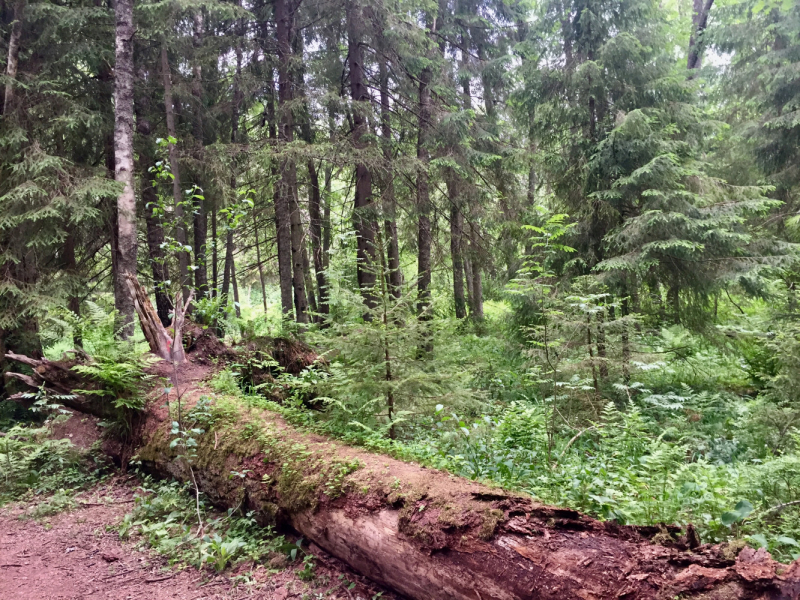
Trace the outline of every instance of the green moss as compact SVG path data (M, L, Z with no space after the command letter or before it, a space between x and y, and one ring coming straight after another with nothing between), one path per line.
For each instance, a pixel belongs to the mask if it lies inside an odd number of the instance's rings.
M463 524L463 511L458 507L451 503L447 503L440 507L439 517L438 518L439 522L448 527L461 527Z
M496 530L498 523L501 522L504 517L504 511L497 509L488 509L484 515L484 520L480 530L480 534L481 539L488 540L492 538Z
M743 539L736 539L720 546L720 550L722 555L725 560L734 561L743 548L747 546L747 542Z

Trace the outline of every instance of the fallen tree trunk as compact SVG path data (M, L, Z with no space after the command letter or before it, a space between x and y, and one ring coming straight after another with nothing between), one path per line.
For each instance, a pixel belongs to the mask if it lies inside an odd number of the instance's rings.
M16 379L35 389L44 389L51 399L77 411L104 419L113 417L117 412L107 399L94 395L86 395L75 393L75 389L97 389L96 383L88 382L78 373L72 370L73 366L84 363L87 357L81 351L71 351L76 357L71 360L52 361L45 358L36 359L10 352L5 354L5 358L26 365L32 369L31 375L13 372L4 373L5 379ZM11 395L10 399L24 403L32 404L35 400L22 393Z
M237 399L218 398L212 410L213 421L198 441L197 455L191 466L200 488L218 505L256 511L263 522L286 521L303 536L373 580L416 600L650 599L697 598L726 600L752 598L788 599L800 597L800 562L787 566L774 562L766 551L746 548L736 556L732 546L694 546L692 535L680 536L677 527L634 528L598 521L573 511L542 505L527 497L459 478L448 474L364 451L291 427L276 413L244 407ZM188 464L171 449L170 417L154 403L147 411L138 458L158 473L188 480ZM189 404L208 392L193 387L186 398ZM230 477L234 471L245 477Z
M137 457L155 473L195 482L216 505L254 511L262 523L288 522L299 533L367 577L414 600L572 600L701 598L707 600L754 599L786 600L800 598L800 561L785 566L775 562L765 550L744 549L736 555L736 545L697 546L691 533L681 536L677 527L630 527L594 520L575 511L546 506L524 496L362 450L290 426L276 413L245 406L240 399L217 396L203 423L191 408L202 396L210 396L195 365L186 362L183 379L169 399L173 406L180 392L186 428L199 427L205 429L191 458L172 446L172 419L163 397L153 398L139 421L141 445Z

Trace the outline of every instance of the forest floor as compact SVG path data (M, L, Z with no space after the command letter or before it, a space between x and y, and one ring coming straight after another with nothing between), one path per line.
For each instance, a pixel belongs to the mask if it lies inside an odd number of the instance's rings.
M316 566L313 581L303 581L298 575L303 561L292 563L280 556L263 564L248 562L239 563L219 574L209 568L170 566L168 560L141 546L135 537L128 541L121 541L118 526L134 506L134 497L142 482L138 477L117 472L94 486L74 496L62 512L34 519L38 501L19 502L0 508L0 599L5 600L77 600L82 599L147 600L237 600L246 598L256 600L352 600L395 599L394 595L381 590L314 545L308 550L314 555ZM70 419L55 426L51 437L70 439L79 448L87 449L99 438L100 431L95 418L74 414ZM297 537L287 533L287 540L296 541Z
M372 600L380 591L318 548L312 548L317 564L315 581L305 583L296 574L301 565L289 565L279 570L264 564L242 563L220 574L208 569L170 567L166 559L138 549L133 542L121 542L116 527L131 508L138 481L137 477L117 475L75 497L78 508L38 520L27 517L29 506L17 504L0 509L0 596L5 600L74 600L83 599L146 600L236 600L246 598L256 600L322 599L335 600ZM382 592L381 600L395 597ZM356 583L352 589L346 589L350 583Z

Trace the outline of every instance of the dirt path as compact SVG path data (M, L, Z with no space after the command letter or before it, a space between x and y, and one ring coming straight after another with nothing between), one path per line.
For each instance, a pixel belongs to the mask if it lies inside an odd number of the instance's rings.
M78 509L37 520L21 517L28 506L13 506L0 509L0 599L5 600L76 600L80 599L149 600L237 600L241 599L274 600L319 600L372 600L379 591L317 549L317 578L311 583L301 582L292 566L280 571L258 564L243 564L220 575L208 570L190 568L171 570L164 559L136 549L133 543L120 541L116 527L132 505L136 480L118 477L78 496ZM345 589L344 582L357 582L352 590ZM395 597L382 593L381 600Z

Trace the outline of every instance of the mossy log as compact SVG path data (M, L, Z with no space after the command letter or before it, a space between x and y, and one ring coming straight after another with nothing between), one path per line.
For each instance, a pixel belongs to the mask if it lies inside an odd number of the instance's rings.
M153 375L174 379L169 398L164 396L165 388L158 387L134 425L139 460L154 473L197 482L198 487L218 506L253 510L262 524L289 524L303 536L372 580L413 600L669 600L694 598L708 600L795 600L800 598L800 560L788 565L777 564L765 550L742 549L742 544L700 545L691 527L684 535L677 526L631 527L601 522L571 510L542 505L531 498L467 480L443 472L358 449L287 424L279 414L247 406L240 398L215 395L210 415L190 459L171 446L172 409L180 393L183 413L192 427L192 408L202 396L213 394L202 385L210 370L199 358L176 367L164 361L153 366ZM7 357L32 366L35 376L16 376L32 386L45 382L66 394L74 374L65 363L14 356ZM79 411L103 415L104 409L91 399L76 397L64 402ZM112 457L124 461L132 454L128 444L109 443L104 446Z
M186 480L190 477L189 464L200 488L218 505L255 511L262 523L286 522L306 538L376 582L414 600L529 600L538 599L577 600L702 598L708 600L755 599L797 599L800 595L800 562L780 565L765 551L735 546L698 545L692 532L682 535L677 527L629 527L595 520L575 511L543 505L526 496L466 480L453 475L361 450L288 425L277 413L246 407L240 399L217 396L212 407L213 421L198 440L197 455L189 463L170 448L170 420L163 397L151 403L142 422L140 460L154 472ZM208 391L193 385L182 400L189 406Z

